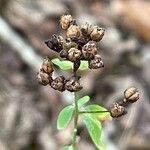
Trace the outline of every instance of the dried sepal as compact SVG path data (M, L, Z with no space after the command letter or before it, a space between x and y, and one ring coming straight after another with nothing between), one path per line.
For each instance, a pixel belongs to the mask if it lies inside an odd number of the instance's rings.
M54 71L53 66L49 58L47 56L43 61L42 65L42 69L45 73L49 74L53 72Z
M82 52L84 59L88 60L93 59L96 54L97 54L97 50L95 42L91 41L88 42L88 43L83 46L82 51Z
M125 96L124 102L134 103L135 102L139 99L139 91L136 89L138 88L132 87L129 88L124 91L124 98Z
M117 103L114 103L112 107L110 109L110 113L113 118L116 118L126 114L126 112L125 107L122 106Z
M83 36L88 37L89 37L93 30L93 26L87 23L85 25L81 26L81 32Z
M101 28L97 26L94 26L92 31L90 35L90 36L92 40L97 42L101 40L103 38L105 30L104 28Z
M75 48L71 48L68 52L68 59L73 62L74 62L80 59L81 57L81 53L82 55L81 51Z
M51 81L51 75L50 75L46 73L42 71L44 70L40 70L38 74L37 75L37 79L39 83L40 84L45 86L49 84Z
M73 20L72 16L70 15L63 15L60 20L60 24L62 29L66 29L64 30L69 29L67 28L71 25L70 24Z
M92 69L96 69L104 67L104 62L102 60L101 56L97 54L97 56L96 54L92 60L89 60L89 68Z
M65 82L65 78L62 76L58 76L60 77L56 77L50 84L51 87L56 90L61 91L61 92L65 90L64 88Z
M81 86L79 81L80 77L71 77L70 79L66 81L65 85L65 89L71 92L76 92L81 90L82 88L82 86Z
M62 49L63 48L62 44L63 45L64 40L62 36L56 36L55 34L53 35L52 35L50 39L46 41L45 42L46 45L51 49L59 53Z
M68 29L66 34L68 38L76 38L80 36L81 34L80 27L77 25L70 25L70 27Z
M61 58L63 58L67 59L68 57L68 51L63 49L64 50L61 50L59 54Z

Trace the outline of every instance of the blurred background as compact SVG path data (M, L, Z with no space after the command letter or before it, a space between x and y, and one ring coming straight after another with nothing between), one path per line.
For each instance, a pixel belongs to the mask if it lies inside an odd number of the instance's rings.
M69 144L72 133L72 124L65 130L61 131L57 131L56 126L56 119L59 112L63 107L71 102L71 95L66 92L60 93L52 89L48 86L44 87L37 84L36 75L43 58L46 56L53 58L57 56L54 52L49 50L43 42L50 37L53 33L64 35L64 32L60 29L59 22L61 14L71 14L81 24L88 22L94 25L105 27L106 31L104 38L99 44L100 53L104 61L105 68L94 72L90 70L80 73L83 77L83 84L84 90L79 93L83 96L88 94L91 98L91 103L94 102L108 108L115 101L122 98L124 90L131 86L136 86L140 91L140 101L129 107L127 115L118 119L110 121L106 121L103 126L103 140L108 150L150 150L150 72L150 0L0 0L0 150L58 150L60 146ZM79 150L96 150L92 143L81 121L79 127ZM62 73L60 70L55 71L58 75Z

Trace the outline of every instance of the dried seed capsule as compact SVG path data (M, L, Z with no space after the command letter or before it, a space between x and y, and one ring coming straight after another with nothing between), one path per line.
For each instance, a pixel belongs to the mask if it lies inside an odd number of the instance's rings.
M63 30L64 28L65 30L68 29L69 26L73 19L71 15L63 15L60 20L60 24Z
M68 38L75 38L80 36L81 34L80 27L76 25L70 25L70 27L68 29L66 34Z
M124 98L125 96L124 102L134 103L135 102L139 99L139 93L137 89L138 88L132 87L127 89L124 91Z
M100 54L99 56L98 54L94 56L94 59L90 60L89 61L89 68L92 69L97 69L105 66L104 65L104 64L100 56Z
M75 48L71 48L68 52L68 59L73 62L74 62L80 59L81 55L81 51Z
M51 87L56 90L60 91L64 91L65 89L64 88L65 82L65 78L62 76L58 76L60 77L55 78L50 84Z
M113 118L116 118L121 116L127 113L126 112L126 111L124 107L119 105L118 103L114 103L112 107L111 109L110 107L110 113Z
M49 74L53 72L54 71L53 68L52 64L49 58L46 57L43 61L42 65L42 69L45 73Z
M78 45L69 38L67 38L65 42L63 44L63 49L68 51L70 48L75 47L73 48L78 48Z
M39 83L45 86L50 83L51 79L50 75L46 73L41 70L40 71L37 76L37 79Z
M70 79L66 81L65 88L67 90L71 92L76 92L82 89L82 87L79 82L80 77L71 77Z
M81 26L81 31L82 35L86 37L89 36L90 36L90 35L93 30L93 26L88 24L87 22L85 25Z
M96 54L97 54L97 50L95 42L91 41L89 42L85 45L84 46L83 45L82 52L84 59L88 60L93 59Z
M63 37L54 35L52 35L50 39L46 41L45 42L46 45L51 49L59 53L62 49L62 46L64 41Z
M95 26L94 25L93 30L90 35L90 36L92 40L97 42L101 40L103 38L105 30L104 29L97 26Z
M63 58L68 58L68 51L67 51L63 49L63 50L60 51L60 57Z

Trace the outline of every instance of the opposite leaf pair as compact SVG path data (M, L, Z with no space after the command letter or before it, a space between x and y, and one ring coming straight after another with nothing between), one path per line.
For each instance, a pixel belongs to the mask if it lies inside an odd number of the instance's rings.
M85 106L85 105L90 99L90 97L89 96L85 96L81 98L78 101L79 114L83 121L89 133L92 140L99 149L104 150L105 150L105 148L102 142L101 135L102 130L102 126L100 120L103 120L107 118L110 118L110 115L107 109L98 105L94 104L93 105L89 105ZM57 121L57 127L58 129L62 129L66 128L69 124L73 116L74 111L75 107L75 106L73 103L72 105L66 106L59 114ZM61 149L62 150L73 150L72 146L68 146ZM100 113L93 113L91 112L96 112L96 111ZM91 113L88 113L89 112Z

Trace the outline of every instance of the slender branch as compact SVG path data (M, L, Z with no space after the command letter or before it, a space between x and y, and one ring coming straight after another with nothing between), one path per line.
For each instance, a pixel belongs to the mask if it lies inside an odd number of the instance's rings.
M88 113L105 113L110 111L79 111L79 114Z

